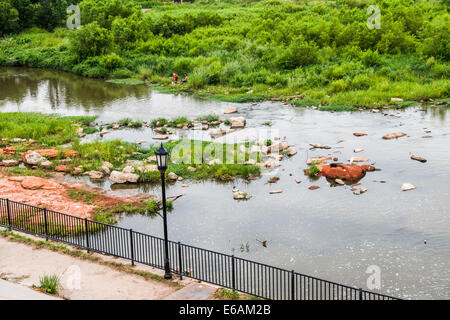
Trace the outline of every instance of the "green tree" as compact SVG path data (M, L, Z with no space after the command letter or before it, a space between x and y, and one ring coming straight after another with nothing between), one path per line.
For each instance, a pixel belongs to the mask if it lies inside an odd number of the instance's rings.
M112 37L110 33L107 29L100 27L97 22L92 22L92 23L85 25L71 33L70 40L70 51L74 53L80 61L88 57L101 55L105 53L112 48Z
M110 29L113 21L116 17L120 17L125 18L130 16L135 13L140 12L139 8L133 1L129 0L84 0L79 4L81 12L81 21L82 25L90 23L96 21L100 27Z
M17 10L13 7L9 1L0 1L0 35L4 36L3 35L17 31L19 27L19 14Z

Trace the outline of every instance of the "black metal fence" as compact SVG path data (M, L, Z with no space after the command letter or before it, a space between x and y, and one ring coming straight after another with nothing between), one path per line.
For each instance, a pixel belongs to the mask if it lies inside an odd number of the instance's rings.
M169 255L172 272L181 278L185 276L266 299L289 300L397 300L397 298L348 286L287 270L229 255L200 248L176 242L169 241ZM91 251L115 256L154 267L164 270L164 240L160 238L123 228L73 216L26 204L0 198L0 225L10 228L69 244Z

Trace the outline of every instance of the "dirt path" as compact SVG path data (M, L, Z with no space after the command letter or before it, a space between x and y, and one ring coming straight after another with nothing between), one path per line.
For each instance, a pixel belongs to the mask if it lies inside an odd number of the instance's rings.
M66 298L79 300L90 299L99 299L103 300L116 299L122 300L133 299L163 299L176 291L176 287L158 280L148 279L139 276L124 272L93 262L80 259L44 248L36 248L30 245L11 241L4 237L0 237L0 277L26 286L39 285L39 278L45 275L56 274L60 276L62 288L59 293ZM139 270L147 271L145 266L139 266ZM104 259L110 259L119 260L110 257Z

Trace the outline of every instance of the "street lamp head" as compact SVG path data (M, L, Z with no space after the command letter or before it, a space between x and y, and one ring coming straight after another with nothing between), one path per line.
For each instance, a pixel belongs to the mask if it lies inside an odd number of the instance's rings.
M158 170L162 172L164 172L167 170L168 164L168 157L169 153L168 152L164 147L162 143L161 144L160 148L155 151L155 153L157 160Z

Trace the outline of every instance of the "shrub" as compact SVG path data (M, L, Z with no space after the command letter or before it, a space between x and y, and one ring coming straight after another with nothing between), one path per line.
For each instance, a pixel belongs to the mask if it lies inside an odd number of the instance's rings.
M100 61L100 65L105 68L110 70L115 69L122 67L124 63L122 58L116 54L115 53L111 53L113 54L106 55L102 57Z
M348 87L348 83L344 79L340 79L335 81L330 84L330 88L329 93L337 93L346 90Z
M373 51L370 49L361 54L361 61L367 66L376 66L380 64L381 63L381 59L379 54L378 51Z
M70 45L69 50L73 53L81 60L91 56L96 56L101 55L105 53L111 48L112 44L112 37L108 30L100 27L96 21L91 23L83 26L72 33L70 37Z
M371 78L367 75L358 75L354 77L351 83L351 87L355 89L368 89L371 85Z
M60 280L58 276L56 275L46 275L41 278L40 279L40 286L42 290L48 293L52 294L56 294L60 285Z

